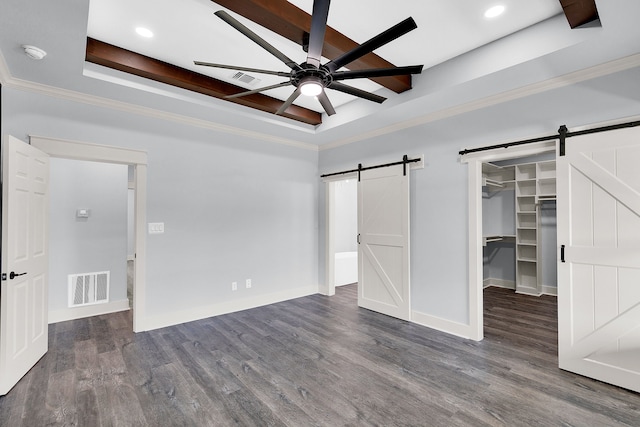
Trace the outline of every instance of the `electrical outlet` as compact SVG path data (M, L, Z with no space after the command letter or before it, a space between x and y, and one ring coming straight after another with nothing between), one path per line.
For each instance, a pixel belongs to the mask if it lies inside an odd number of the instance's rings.
M251 279L246 279L246 287L247 289L252 287L252 283Z
M232 291L236 291L237 289L237 282L232 282L232 283L231 287Z

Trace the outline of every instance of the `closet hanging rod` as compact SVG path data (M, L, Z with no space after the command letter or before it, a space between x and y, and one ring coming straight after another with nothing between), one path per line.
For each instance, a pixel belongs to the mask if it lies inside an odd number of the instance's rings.
M357 169L343 171L325 174L319 176L322 178L334 176L356 172L361 172L367 170L393 166L400 165L405 165L405 168L408 163L414 163L419 162L423 159L419 158L415 159L408 159L408 155L404 155L402 161L395 162L377 165L364 167L360 163Z
M564 141L566 138L602 132L633 127L640 126L640 121L633 121L623 123L571 132L570 133L565 125L560 126L557 134L517 141L470 149L466 149L459 151L459 155L463 155L478 152L499 148L508 148L510 147L533 143L550 141L559 139L561 143L560 156L564 155Z

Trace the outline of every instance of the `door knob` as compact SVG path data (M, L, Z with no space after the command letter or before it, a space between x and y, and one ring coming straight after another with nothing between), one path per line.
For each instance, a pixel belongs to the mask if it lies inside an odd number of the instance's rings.
M20 273L16 273L12 271L11 273L10 271L9 278L12 280L16 277L20 276L28 274L26 273L28 272Z

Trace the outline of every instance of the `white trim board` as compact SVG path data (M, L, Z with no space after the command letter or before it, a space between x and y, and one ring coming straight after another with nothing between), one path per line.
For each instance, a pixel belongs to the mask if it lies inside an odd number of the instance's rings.
M122 311L126 311L130 309L128 299L125 299L101 304L96 304L88 306L69 308L58 310L49 311L48 323L51 324L71 320L113 313Z
M516 289L516 285L515 281L511 280L500 279L492 278L488 278L483 280L483 288L491 287L495 287L509 289L514 290Z
M141 332L145 330L146 288L146 221L147 173L147 155L144 151L59 139L35 136L30 136L30 144L53 157L90 161L124 164L130 164L134 166L135 200L134 214L135 234L134 248L136 256L135 274L133 292L133 332Z
M223 303L215 304L163 314L148 316L145 323L147 330L152 330L189 322L250 309L282 302L289 300L316 294L318 293L318 286L316 285L282 291L259 296L249 297L235 300Z
M445 319L417 311L412 311L411 316L411 322L445 333L468 339L473 339L473 331L469 325L464 324Z

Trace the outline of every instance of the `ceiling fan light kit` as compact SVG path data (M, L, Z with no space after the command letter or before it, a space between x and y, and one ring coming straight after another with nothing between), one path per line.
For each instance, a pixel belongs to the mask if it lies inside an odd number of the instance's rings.
M193 64L213 67L275 75L290 79L284 82L257 89L241 92L227 96L227 98L236 98L288 85L294 86L295 90L275 113L280 116L300 95L316 96L328 116L336 113L324 89L331 89L382 104L386 98L339 82L340 80L417 74L421 73L423 65L346 71L338 71L352 62L416 28L416 23L412 18L408 18L349 51L324 64L320 62L324 43L330 0L314 0L308 44L303 47L307 54L307 60L299 65L223 10L216 11L215 15L273 55L291 69L287 72L276 71L197 61Z
M299 83L299 87L302 94L306 96L311 96L311 97L320 95L323 90L323 86L320 79L312 76L304 79Z

